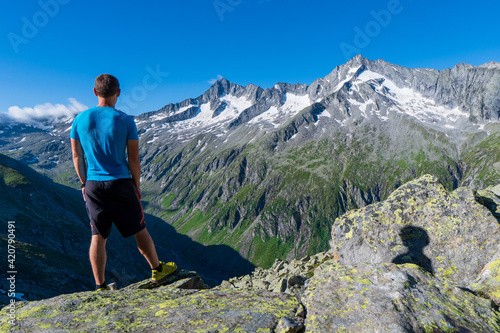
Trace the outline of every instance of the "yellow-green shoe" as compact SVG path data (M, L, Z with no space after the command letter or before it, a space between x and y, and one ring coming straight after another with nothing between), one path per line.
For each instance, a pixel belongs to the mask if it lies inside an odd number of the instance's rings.
M170 262L166 263L160 261L161 267L162 265L162 269L163 270L159 271L153 269L152 272L152 276L151 281L155 283L159 283L176 272L177 271L177 267L175 263L174 262Z
M104 291L111 290L109 286L107 286L103 288L99 288L95 291Z

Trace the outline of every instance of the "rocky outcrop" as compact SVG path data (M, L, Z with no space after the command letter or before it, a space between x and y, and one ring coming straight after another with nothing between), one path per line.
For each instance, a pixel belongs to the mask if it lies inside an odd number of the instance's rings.
M471 286L471 288L484 297L492 299L497 305L500 305L500 253L499 251L485 267L477 279Z
M332 250L292 261L277 260L270 269L257 268L252 274L233 278L212 289L207 289L201 277L191 272L185 272L185 278L170 285L153 290L141 290L138 283L117 291L77 293L34 302L21 302L12 308L6 307L0 311L0 331L41 332L83 331L88 332L290 332L500 332L500 250L498 246L499 224L492 211L496 211L494 188L476 192L462 187L450 193L432 176L426 175L402 186L392 193L386 201L349 212L335 221L332 230ZM11 325L11 312L16 317L15 327Z
M473 191L466 188L459 188L452 192L448 192L435 176L425 175L400 187L389 196L387 200L349 212L337 220L332 229L332 240L331 245L340 264L348 265L367 263L375 264L392 262L398 264L410 263L417 264L431 274L465 285L473 281L497 251L497 246L500 242L500 230L498 222L489 209L477 202Z
M319 265L328 260L332 259L332 255L328 251L311 256L307 256L299 260L286 261L277 259L271 268L266 270L259 267L251 274L240 277L235 277L227 281L223 281L220 288L231 289L243 289L264 290L276 292L284 292L292 294L303 291L305 283L308 279L314 275L314 271Z
M500 315L487 299L482 298L467 290L447 281L433 276L420 267L413 264L360 264L352 266L339 265L333 261L328 261L317 268L313 277L308 284L303 300L307 313L306 326L308 332L447 332L500 332Z
M286 318L293 318L300 306L295 298L287 294L258 291L239 291L192 289L184 289L193 284L192 280L200 277L191 277L154 290L142 290L134 288L126 288L122 290L101 292L85 292L61 296L41 301L23 303L15 309L17 325L13 326L9 323L9 308L4 308L0 314L0 331L7 332L11 329L17 332L43 332L52 333L73 331L88 332L271 332L279 325L285 328L291 326Z
M475 193L476 200L480 203L486 207L492 212L495 217L500 218L500 185L495 186L491 186L483 190L480 190Z

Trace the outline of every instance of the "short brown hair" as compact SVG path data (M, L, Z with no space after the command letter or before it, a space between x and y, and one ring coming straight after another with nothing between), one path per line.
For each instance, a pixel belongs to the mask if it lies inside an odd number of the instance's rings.
M105 98L113 96L118 92L119 88L119 82L117 78L109 74L100 74L95 80L95 86L97 93L98 96Z

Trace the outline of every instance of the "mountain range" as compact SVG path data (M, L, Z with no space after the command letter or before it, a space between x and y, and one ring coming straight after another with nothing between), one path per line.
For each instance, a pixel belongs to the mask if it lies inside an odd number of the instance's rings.
M347 211L381 201L402 184L424 174L433 174L450 190L466 185L472 188L482 188L500 183L499 129L500 105L500 63L493 62L480 66L461 64L446 70L406 68L379 60L374 61L357 56L309 85L281 83L266 89L251 84L244 87L223 79L219 80L203 94L135 117L139 133L142 165L143 202L146 212L159 223L174 227L175 232L202 246L226 245L256 266L270 267L276 258L291 259L327 250L333 221ZM76 188L78 182L72 165L69 140L72 117L33 124L0 123L0 152L29 166L58 183ZM234 271L243 264L239 259L228 263L225 269ZM189 257L207 270L210 264ZM189 247L178 252L189 251Z

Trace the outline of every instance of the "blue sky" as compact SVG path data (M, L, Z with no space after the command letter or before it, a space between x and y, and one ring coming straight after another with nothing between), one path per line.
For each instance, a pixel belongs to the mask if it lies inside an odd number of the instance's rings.
M462 62L478 65L491 61L500 61L500 31L498 24L499 1L441 1L411 0L355 1L299 0L153 0L135 1L27 0L4 3L0 23L0 112L37 111L50 112L52 106L60 111L63 105L70 109L97 104L92 92L94 78L101 73L111 73L120 79L123 97L116 106L131 114L138 114L158 109L167 104L198 96L210 87L210 82L221 76L242 86L251 83L267 88L279 82L309 84L317 78L326 75L358 52L368 59L382 59L402 66L444 69Z

